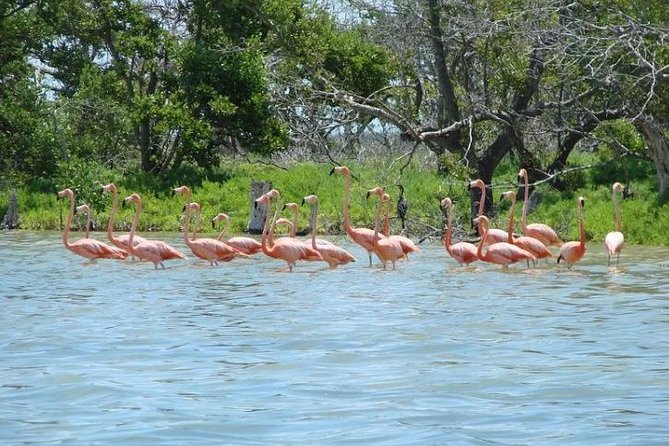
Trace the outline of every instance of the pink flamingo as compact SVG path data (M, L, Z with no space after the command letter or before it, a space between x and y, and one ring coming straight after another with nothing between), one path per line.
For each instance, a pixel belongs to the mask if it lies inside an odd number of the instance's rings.
M261 243L253 238L239 236L231 237L227 239L223 239L229 228L230 223L229 216L224 213L218 213L212 220L212 229L216 223L222 220L226 222L223 230L218 234L217 240L222 241L238 250L239 251L249 255L255 254L261 251Z
M71 242L69 240L69 236L71 224L75 209L75 201L74 192L68 188L57 193L58 198L63 198L67 197L70 201L70 208L66 223L65 229L63 235L63 243L66 249L74 253L90 260L95 260L100 258L109 259L125 259L128 255L127 251L106 244L102 242L88 237Z
M174 259L186 259L187 257L182 253L174 248L166 242L157 240L146 240L135 245L134 242L135 234L139 221L140 214L142 209L142 200L140 194L134 193L124 199L124 203L135 203L135 212L128 240L128 245L130 249L130 253L142 260L151 261L156 269L160 266L164 269L164 261Z
M389 235L390 230L389 217L391 203L389 194L383 192L387 197L383 200L386 204L384 218L384 226L382 234L386 237L393 239L399 242L402 247L404 257L408 260L408 253L419 252L420 250L412 240L405 236L401 235Z
M567 263L567 267L569 268L583 257L586 251L586 238L584 220L583 211L585 200L583 197L579 197L577 201L579 217L579 234L580 238L579 241L571 241L563 243L560 249L560 253L557 260L558 264L562 259Z
M611 260L611 256L616 255L616 267L618 266L619 260L619 256L624 244L624 236L621 230L622 223L621 218L620 201L616 197L617 193L622 194L624 187L621 183L617 182L612 185L612 199L614 207L615 221L615 231L612 231L606 234L605 241L605 246L608 256L608 264L610 267Z
M130 252L128 244L129 234L120 235L119 237L115 237L113 233L115 217L118 209L118 200L119 196L117 188L114 183L110 183L102 187L103 192L111 192L113 196L112 208L110 212L109 220L107 230L107 235L110 242L114 245L128 252ZM135 235L133 243L136 245L146 240L142 237Z
M523 249L507 242L499 242L490 244L485 254L483 250L489 227L489 221L487 217L482 215L475 219L474 223L479 225L483 233L477 252L478 258L483 261L502 265L506 267L510 264L523 260L536 260L535 256Z
M479 202L478 217L483 215L486 197L486 187L484 182L480 179L475 180L470 182L468 188L469 189L476 188L480 189L480 198ZM488 232L487 243L491 244L506 241L508 236L506 231L494 228L488 228ZM478 234L482 237L482 231L478 226L477 229Z
M185 205L184 216L184 241L194 255L201 259L209 261L211 265L218 264L219 261L227 262L239 256L247 256L247 254L242 253L222 242L216 239L210 238L206 238L188 239L190 212L192 210L196 213L200 213L200 205L194 201Z
M520 169L518 176L518 181L524 181L524 200L522 209L521 224L521 231L524 235L532 237L539 240L547 246L561 246L562 242L554 230L548 225L541 223L537 223L527 224L528 203L529 197L529 190L528 175L526 169Z
M302 204L308 203L311 207L311 216L310 220L311 232L311 237L312 248L320 253L324 261L326 261L331 269L333 269L341 265L356 261L355 257L346 250L331 243L326 244L318 243L316 238L317 218L319 201L316 195L310 195L303 198Z
M351 174L349 168L345 166L338 166L331 169L330 175L337 173L344 176L344 192L343 215L343 223L345 231L353 241L367 251L369 258L369 265L372 266L372 253L374 250L374 242L375 238L384 239L385 237L377 231L376 232L367 228L355 228L351 226L349 210L350 198L350 182Z
M293 267L298 260L322 260L320 253L307 246L299 240L288 237L277 239L271 247L268 243L268 236L269 230L276 220L278 215L279 208L278 204L274 216L270 218L271 202L271 196L280 199L278 191L274 193L270 191L255 200L256 205L263 205L267 206L268 210L265 220L261 242L262 251L269 257L286 261L289 269L292 273Z
M549 249L540 240L527 236L523 236L516 238L513 236L514 228L514 212L516 200L516 191L507 191L502 194L500 200L507 199L511 201L511 204L509 212L508 235L508 242L521 248L533 254L537 259L548 258L553 256Z
M299 207L297 203L290 202L292 203L287 203L283 205L283 209L287 209L293 214L293 218L292 223L290 226L290 231L289 236L295 238L297 235L297 229L299 222Z
M385 193L381 187L376 187L367 191L367 199L371 195L376 195L378 199L373 236L373 250L381 262L383 263L384 269L387 269L387 262L391 262L394 270L395 269L397 260L405 256L403 249L399 241L388 238L380 238L379 228L380 224L381 213L384 205L387 205L386 201L389 200L389 195Z
M471 243L463 242L461 241L451 245L452 225L452 200L448 197L441 200L441 207L447 209L447 221L446 232L444 240L445 248L449 255L461 265L467 265L477 260L478 260L477 250L476 246Z

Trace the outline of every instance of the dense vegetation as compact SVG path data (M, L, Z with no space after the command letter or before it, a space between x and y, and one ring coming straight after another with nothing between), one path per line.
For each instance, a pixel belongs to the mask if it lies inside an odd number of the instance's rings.
M272 0L216 1L109 0L0 0L0 215L4 215L9 190L18 189L22 228L57 228L61 215L52 197L60 187L76 187L80 201L90 201L103 222L109 199L96 193L101 181L113 180L124 190L147 194L146 228L173 230L179 226L179 204L168 197L170 186L191 184L203 206L234 212L236 230L244 229L250 179L269 179L295 201L309 191L323 195L326 226L336 232L339 222L335 212L341 201L338 181L328 178L326 164L348 163L359 173L358 189L381 183L392 189L398 181L406 185L416 235L441 224L436 195L459 197L458 214L464 223L477 194L466 196L463 184L475 177L495 186L486 211L492 215L504 212L506 204L497 204L499 186L510 185L520 165L527 168L543 197L533 217L560 227L563 234L573 234L574 225L562 218L573 214L573 195L583 192L589 198L590 232L598 240L610 227L610 182L630 183L635 195L623 203L623 214L631 213L640 224L626 230L631 242L668 244L666 199L669 188L669 11L664 0L528 1L393 0L388 2ZM355 202L354 217L365 222L371 217L363 202ZM289 171L272 167L272 163L290 167Z

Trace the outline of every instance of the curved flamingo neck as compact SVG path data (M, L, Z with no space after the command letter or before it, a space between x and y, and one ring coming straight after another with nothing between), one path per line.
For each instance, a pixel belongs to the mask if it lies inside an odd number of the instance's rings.
M225 223L224 228L220 233L216 239L220 241L227 233L229 228L230 223L229 219L225 219Z
M65 229L63 235L63 243L65 247L69 249L73 245L69 241L69 236L71 224L74 213L75 207L75 203L74 196L69 196L70 203L70 207L68 217L67 217Z
M612 198L614 206L615 220L615 229L617 232L621 232L622 224L621 212L620 207L620 202L617 198L616 193L614 190L612 193Z
M483 254L483 248L487 238L488 229L487 225L483 220L479 220L479 222L478 226L481 230L482 233L480 242L479 243L477 251L477 255L481 260L485 260L487 257L486 258L487 252Z
M486 197L485 184L480 188L480 199L479 203L478 216L484 215L483 214L485 206Z
M349 209L350 201L350 174L344 174L344 193L343 216L343 223L345 231L348 233L352 230L350 219Z
M449 206L447 210L447 221L445 238L444 240L445 248L450 252L451 243L452 229L452 208Z
M389 200L386 204L384 218L384 224L383 229L381 232L384 236L388 237L390 233L390 225L389 220L390 206L391 204Z
M295 238L297 234L297 228L299 221L299 209L297 209L293 208L293 224L291 228L290 229L289 235L291 238Z
M113 192L113 197L112 208L110 212L109 222L108 223L107 234L110 241L119 241L113 236L114 223L118 207L118 192L115 188Z
M271 205L271 201L268 207L268 211L265 217L265 223L261 240L261 249L266 255L270 255L273 251L271 246L268 246L268 240L273 238L273 232L269 229L275 222L278 215L279 208L278 205L273 215L270 219Z
M527 223L528 199L529 201L529 185L527 173L526 171L523 176L524 178L524 198L521 217L521 229L524 233L526 231Z
M377 207L375 217L374 231L373 236L373 246L376 246L378 242L379 237L378 236L379 233L380 219L383 203L381 199L380 198Z
M134 215L128 240L128 250L133 254L135 250L134 247L134 242L133 244L135 234L138 224L140 215L142 208L142 204L141 199L136 203L135 215Z
M318 205L312 203L311 208L311 214L310 218L311 232L312 246L315 250L316 248L316 236Z
M511 197L511 204L509 212L508 233L508 243L513 243L514 220L514 216L515 202L516 202L515 197Z
M192 241L196 239L197 237L197 232L200 227L201 221L201 209L197 209L195 213L195 220L192 233L191 240Z
M189 204L186 204L184 211L184 225L183 229L184 241L187 246L191 247L192 245L192 240L189 239L189 235L190 213L190 208Z
M584 219L583 210L583 206L579 201L579 223L580 247L584 249L586 242L586 237Z

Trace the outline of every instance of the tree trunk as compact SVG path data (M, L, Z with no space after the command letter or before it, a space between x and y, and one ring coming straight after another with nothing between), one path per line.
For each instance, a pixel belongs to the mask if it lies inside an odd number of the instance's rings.
M635 127L642 134L645 141L648 146L649 155L655 166L657 175L658 187L658 192L660 196L664 196L669 190L669 137L667 137L668 131L662 128L662 125L652 116L645 115L634 122Z
M270 182L264 181L258 181L252 180L250 188L250 216L246 231L247 232L253 234L260 234L263 232L263 228L266 215L271 211L263 206L255 206L255 200L263 194L269 191L272 186Z

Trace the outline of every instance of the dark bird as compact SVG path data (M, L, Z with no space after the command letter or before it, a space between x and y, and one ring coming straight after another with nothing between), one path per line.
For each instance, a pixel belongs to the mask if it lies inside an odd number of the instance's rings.
M399 197L397 201L397 215L401 221L402 229L405 230L405 221L408 208L408 203L404 196L404 187L400 184L398 184L400 191Z

